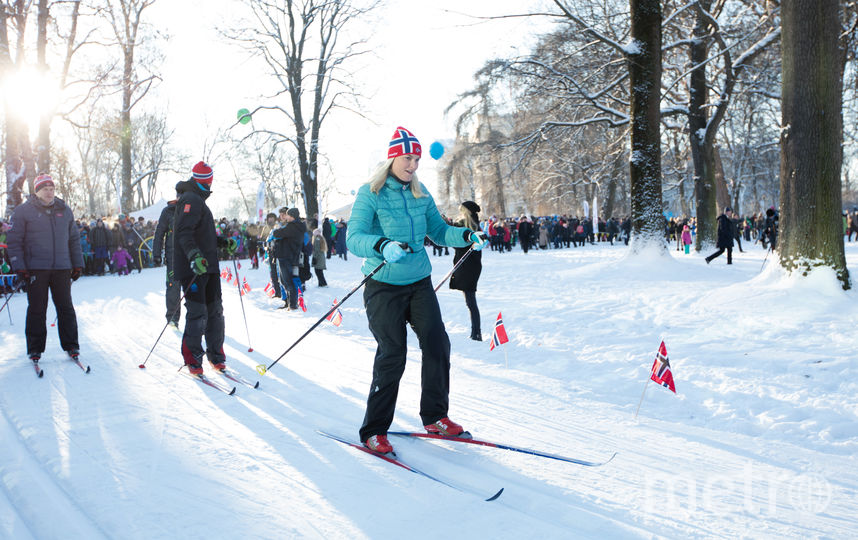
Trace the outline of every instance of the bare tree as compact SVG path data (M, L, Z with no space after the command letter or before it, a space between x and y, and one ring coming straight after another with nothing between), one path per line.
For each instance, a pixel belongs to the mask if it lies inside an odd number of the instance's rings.
M36 171L35 161L25 123L15 115L15 105L7 100L4 104L5 134L6 214L10 215L13 209L23 201L23 186L26 181L35 177ZM25 63L25 33L30 6L30 2L19 0L11 0L0 3L0 78L7 79ZM10 27L13 33L10 37Z
M778 246L780 264L789 271L806 273L814 267L832 268L844 289L851 288L845 258L841 217L842 118L842 66L845 52L841 45L839 33L831 30L840 28L838 0L784 0L781 5L783 32L782 66L783 90L781 151L781 197L780 236Z
M153 62L141 63L136 54L145 37L140 33L143 12L157 0L102 0L101 12L110 27L115 46L121 50L121 73L118 84L121 97L119 133L121 168L121 206L123 211L129 212L134 209L134 189L132 185L133 168L132 155L132 110L145 96L159 78L155 73L140 73L153 67Z
M254 21L231 37L262 57L270 69L280 87L270 99L287 98L288 105L264 104L253 109L250 115L256 115L262 110L278 113L275 121L285 118L286 126L258 127L254 133L264 133L270 137L270 143L276 145L287 143L293 146L296 153L306 215L311 216L318 213L318 163L320 152L319 138L323 123L332 109L339 107L348 109L357 95L350 81L343 77L345 64L361 52L362 41L345 44L338 43L345 28L358 20L378 5L376 1L365 3L366 7L358 7L350 0L248 0L248 4Z

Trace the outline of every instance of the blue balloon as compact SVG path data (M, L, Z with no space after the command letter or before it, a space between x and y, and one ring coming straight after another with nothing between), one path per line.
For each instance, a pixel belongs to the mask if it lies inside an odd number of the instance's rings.
M440 142L436 141L430 145L429 153L431 157L436 160L440 159L443 155L445 151L444 146Z

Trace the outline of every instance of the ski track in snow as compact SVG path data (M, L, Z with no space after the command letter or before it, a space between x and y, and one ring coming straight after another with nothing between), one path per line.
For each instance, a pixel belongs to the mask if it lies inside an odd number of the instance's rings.
M452 346L451 415L479 438L599 462L619 452L608 465L592 468L474 445L391 437L402 460L463 489L454 490L317 435L318 428L357 440L376 346L367 327L360 292L342 306L343 327L323 324L260 379L254 366L271 362L360 280L358 259L328 261L329 289L307 289L308 313L278 311L263 292L269 270L240 269L254 290L244 298L251 343L247 339L236 290L224 284L228 363L246 378L262 380L258 391L240 384L232 397L178 375L180 334L167 329L143 370L138 369L164 325L163 268L123 277L83 278L74 285L83 363L93 367L86 375L60 351L55 329L49 327L44 379L37 379L24 355L24 296L11 300L14 325L0 318L0 456L0 538L372 538L407 533L410 538L525 538L720 538L849 537L858 529L858 387L855 362L856 291L841 292L828 276L815 274L799 283L770 264L760 271L765 252L752 245L728 267L723 256L707 266L699 254L627 258L627 247L602 245L543 252L486 253L477 296L486 340L500 310L511 342L489 353L488 342L471 342L468 314L461 293L443 286L438 294ZM419 430L420 351L412 334L393 430ZM634 414L660 339L666 343L679 395L649 383L638 419ZM436 282L450 269L451 257L432 257ZM858 244L846 244L849 266L858 266ZM506 490L496 502L481 500L502 487ZM434 528L432 516L455 527Z

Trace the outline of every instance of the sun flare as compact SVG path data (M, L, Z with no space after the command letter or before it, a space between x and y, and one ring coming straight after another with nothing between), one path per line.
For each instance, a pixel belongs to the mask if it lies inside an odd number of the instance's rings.
M0 89L4 103L9 114L26 124L31 135L37 132L42 115L55 110L59 94L56 81L48 74L40 72L33 67L26 67L8 74L3 80Z

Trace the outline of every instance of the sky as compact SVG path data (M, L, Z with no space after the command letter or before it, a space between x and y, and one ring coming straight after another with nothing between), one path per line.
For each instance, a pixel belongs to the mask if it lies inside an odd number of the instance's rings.
M328 209L350 203L350 193L366 180L374 166L386 156L386 146L396 126L403 125L415 134L426 149L418 176L434 191L437 165L427 154L430 143L454 138L454 118L445 117L444 109L473 84L473 74L490 58L511 55L528 47L537 31L550 27L545 18L513 18L481 22L468 15L485 17L537 11L541 1L519 2L478 0L467 2L444 0L430 1L389 2L373 15L377 20L352 27L357 33L369 36L369 55L363 57L354 81L366 97L361 108L364 118L345 111L329 118L323 126L322 151L329 156L338 195L330 197ZM158 99L167 105L179 145L193 156L200 155L216 129L234 124L237 110L260 105L259 92L269 82L259 68L219 34L218 28L236 20L236 0L172 0L155 4L150 15L171 36L166 48ZM231 193L213 192L212 206L222 205ZM320 179L330 180L328 170L320 167ZM167 197L172 187L172 179L166 181ZM255 193L255 184L246 188ZM249 131L249 125L236 128Z

